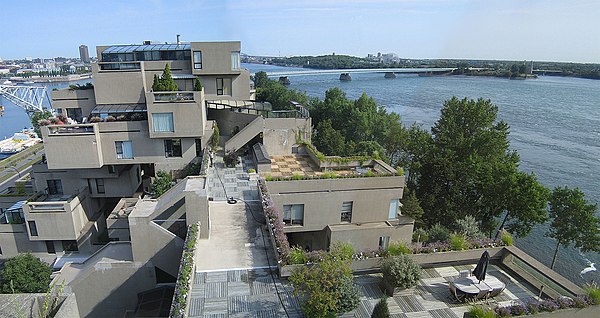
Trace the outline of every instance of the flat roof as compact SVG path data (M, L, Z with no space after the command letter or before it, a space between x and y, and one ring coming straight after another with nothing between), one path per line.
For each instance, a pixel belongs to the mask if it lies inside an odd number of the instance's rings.
M334 164L332 169L327 168L323 171L308 155L292 154L294 155L274 156L270 156L271 162L271 171L262 173L265 175L269 175L274 178L285 178L292 177L296 174L301 176L316 177L322 176L326 173L334 173L339 176L346 175L362 175L369 171L380 174L369 166L353 168L346 167L339 170Z
M191 44L152 44L148 45L117 45L109 47L101 53L130 53L134 52L155 51L176 51L191 50Z

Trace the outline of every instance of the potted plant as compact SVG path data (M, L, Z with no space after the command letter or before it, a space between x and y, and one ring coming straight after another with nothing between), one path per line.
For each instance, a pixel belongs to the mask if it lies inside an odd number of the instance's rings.
M393 296L394 292L415 286L421 277L421 268L415 261L406 255L398 255L400 256L387 257L382 264L383 279L386 292L389 296Z
M97 123L102 121L102 119L101 118L96 116L97 117L94 117L90 118L89 122L92 123Z

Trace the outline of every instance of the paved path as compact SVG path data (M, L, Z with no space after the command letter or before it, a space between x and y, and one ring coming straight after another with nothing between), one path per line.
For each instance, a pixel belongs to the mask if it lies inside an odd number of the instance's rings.
M208 195L215 201L225 201L228 197L232 197L246 201L254 201L259 199L256 180L251 180L247 169L257 169L249 158L240 159L234 168L226 168L224 164L222 154L219 153L214 156L214 163L213 167L209 168L207 172L208 182Z

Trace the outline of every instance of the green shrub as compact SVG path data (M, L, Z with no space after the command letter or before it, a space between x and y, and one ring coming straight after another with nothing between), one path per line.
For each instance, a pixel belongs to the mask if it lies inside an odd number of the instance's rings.
M352 245L348 242L344 242L336 241L332 246L330 250L330 256L336 259L347 260L351 260L353 255L354 255L355 251Z
M248 168L248 173L254 173L257 171L255 169L251 168L249 170Z
M513 239L510 233L506 231L503 231L501 238L502 242L507 246L509 246L513 245Z
M158 198L159 197L170 189L173 185L173 180L171 174L162 170L157 172L154 180L151 185L151 192L154 198Z
M288 264L303 264L307 263L308 259L304 250L298 246L293 246L295 247L292 247L287 257L287 260Z
M220 140L220 133L219 128L216 122L214 124L214 130L212 138L212 144L213 150L219 149L218 148Z
M468 248L468 244L467 241L463 235L452 233L449 237L450 248L453 250L458 251L464 250Z
M405 175L405 172L403 167L398 167L397 170L397 175L401 176Z
M273 181L273 177L271 175L267 175L265 178L265 181Z
M416 262L406 255L401 255L399 256L389 257L384 260L382 265L383 279L388 283L394 287L407 288L415 286L421 277L421 268Z
M449 236L450 233L448 229L443 226L439 223L437 223L428 230L428 241L426 242L434 242L438 241L442 242L448 240Z
M339 297L337 301L337 310L339 314L351 311L357 307L360 301L360 296L358 288L354 283L353 278L350 274L350 276L344 276L340 278L340 283L336 286Z
M386 298L385 297L380 299L380 301L376 304L372 313L371 318L389 318L390 316Z
M410 248L403 243L401 242L391 242L389 245L388 250L388 254L391 256L396 256L404 254L411 254L412 252L411 248Z
M371 170L367 171L364 175L366 177L371 177L375 176L375 173L372 171Z
M325 172L324 174L323 172L322 178L325 179L332 179L337 177L337 174L333 172Z
M491 310L480 306L474 306L469 309L468 313L469 313L470 317L475 318L495 318L497 317L494 311Z
M25 254L20 254L9 259L5 262L4 267L0 272L0 291L5 294L14 293L44 293L48 290L51 280L52 268L46 263L29 253Z
M292 177L292 180L302 180L304 179L303 176L297 173L294 173Z
M466 217L457 221L457 232L463 236L468 239L477 239L485 237L480 230L479 225L476 219L472 216L466 216Z
M427 242L428 240L428 236L427 231L421 228L418 228L414 230L412 236L412 241L415 242Z
M596 287L598 286L593 285L593 286L587 288L587 291L589 296L592 300L595 305L600 305L600 288Z

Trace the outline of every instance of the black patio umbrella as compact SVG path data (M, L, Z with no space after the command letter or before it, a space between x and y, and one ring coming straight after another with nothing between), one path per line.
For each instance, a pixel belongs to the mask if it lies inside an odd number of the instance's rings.
M476 266L476 267L473 272L473 274L479 281L480 282L484 280L485 280L486 272L490 257L488 252L486 250L482 255Z

